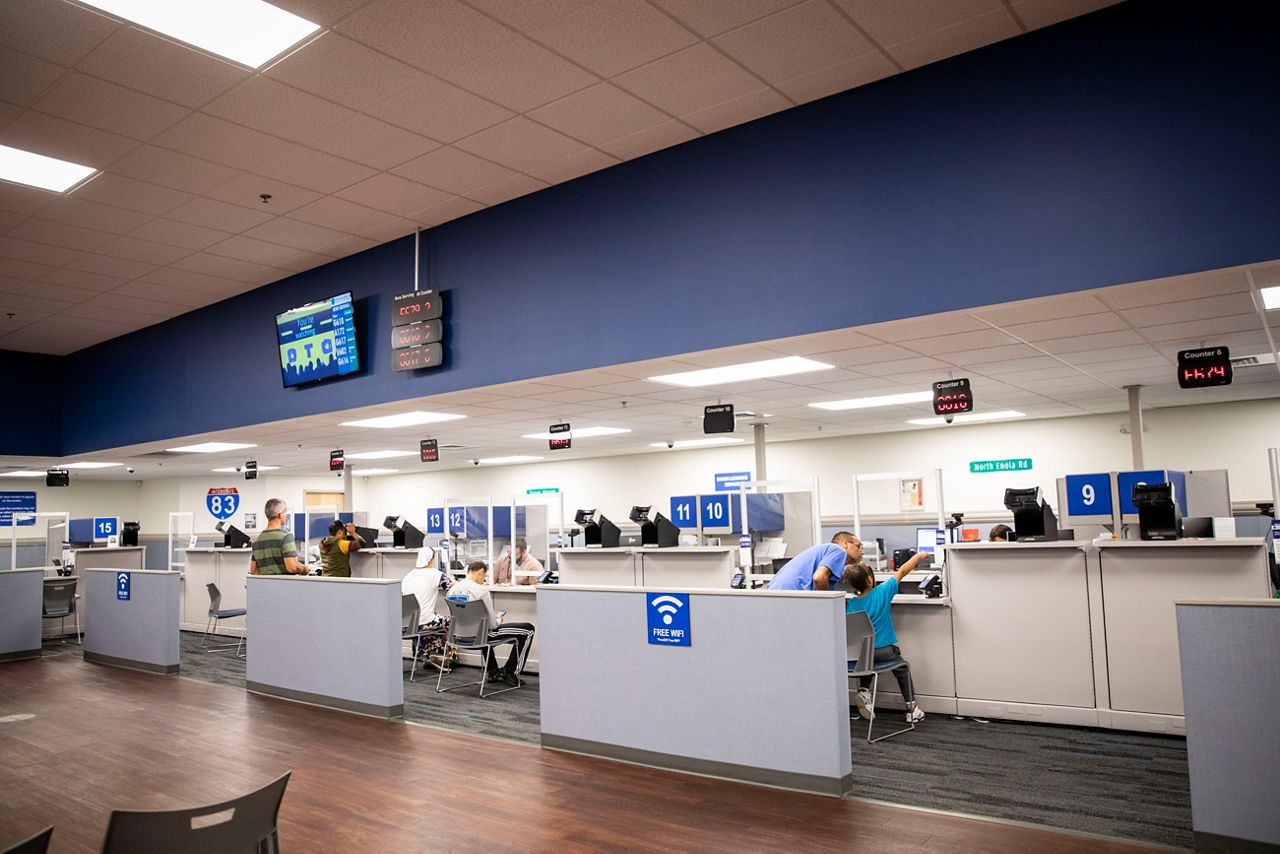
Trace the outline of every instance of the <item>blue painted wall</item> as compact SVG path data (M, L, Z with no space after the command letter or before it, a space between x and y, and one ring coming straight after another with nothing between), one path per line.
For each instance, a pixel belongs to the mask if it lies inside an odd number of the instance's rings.
M447 292L448 360L444 369L413 376L390 371L388 312L391 295L412 290L412 238L403 239L70 356L63 412L94 412L94 418L63 417L62 453L72 453L659 356L1252 262L1280 257L1280 122L1273 44L1277 4L1131 2L651 155L438 227L423 235L424 284ZM367 368L361 375L305 389L281 389L272 327L275 312L347 289L354 291ZM130 395L95 386L80 364L136 383ZM546 348L512 351L503 345L503 332L545 335Z
M7 410L0 422L0 452L7 455L60 456L64 381L64 369L68 359L49 355L0 350L0 375L5 378L9 389Z

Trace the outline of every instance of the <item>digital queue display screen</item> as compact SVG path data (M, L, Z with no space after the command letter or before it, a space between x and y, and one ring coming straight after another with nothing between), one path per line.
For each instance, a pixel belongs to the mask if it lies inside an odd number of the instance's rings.
M972 411L974 402L969 378L941 381L933 383L933 407L935 415L950 415Z
M1233 371L1228 347L1212 347L1195 350L1178 351L1178 378L1179 386L1184 389L1229 385L1233 379Z
M350 291L325 300L312 303L277 314L276 321L280 361L284 386L290 387L357 372L360 368L356 338L352 297Z

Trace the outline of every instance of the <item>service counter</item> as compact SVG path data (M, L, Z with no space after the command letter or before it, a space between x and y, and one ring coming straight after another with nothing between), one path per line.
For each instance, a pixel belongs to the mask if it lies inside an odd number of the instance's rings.
M213 582L221 593L221 609L242 608L246 603L245 583L248 577L251 549L197 548L183 549L185 568L183 574L179 624L181 629L204 633L208 624L210 598L207 585ZM245 617L235 617L217 621L216 634L240 637L244 634Z
M140 570L144 569L145 547L97 547L71 550L72 562L78 582L76 590L81 632L86 628L89 615L85 606L85 581L84 570L102 568L128 570ZM50 620L45 622L42 633L45 638L75 636L76 629L74 617L68 617L64 628L62 621ZM57 569L47 566L44 570L47 577L56 577Z
M956 697L951 600L947 598L927 598L922 595L899 593L891 603L891 616L903 656L910 664L919 707L930 713L956 715ZM888 677L879 679L876 704L899 708L904 706L895 678ZM849 696L851 705L858 686L850 679Z
M42 644L42 607L45 572L43 567L0 571L0 662L6 661L40 657ZM74 632L74 618L72 618L72 629Z
M414 567L417 555L417 549L375 548L363 548L350 554L351 573L353 578L370 578L402 580Z
M287 575L255 575L247 577L247 638L246 687L248 691L385 718L402 718L404 713L401 630L401 591L399 579L334 578Z
M84 630L84 660L92 662L165 674L177 673L179 669L179 639L178 626L181 577L177 571L98 569L79 570L84 592L83 609L94 617Z
M735 568L737 547L702 546L662 548L649 547L597 548L568 548L554 550L557 555L557 572L560 584L600 586L638 586L725 589L729 587Z
M574 586L562 584L536 587L542 651L540 689L542 746L660 767L838 796L852 789L848 684L845 650L844 594L836 592L714 590L690 587L631 588ZM650 644L651 594L688 593L689 645ZM744 737L761 714L764 730Z

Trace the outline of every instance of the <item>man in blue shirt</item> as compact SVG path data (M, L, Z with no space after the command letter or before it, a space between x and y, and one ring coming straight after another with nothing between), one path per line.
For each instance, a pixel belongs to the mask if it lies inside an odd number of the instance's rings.
M831 543L810 547L788 561L774 576L768 585L769 590L829 590L841 577L846 564L860 562L863 553L861 541L851 533L842 531L834 535Z

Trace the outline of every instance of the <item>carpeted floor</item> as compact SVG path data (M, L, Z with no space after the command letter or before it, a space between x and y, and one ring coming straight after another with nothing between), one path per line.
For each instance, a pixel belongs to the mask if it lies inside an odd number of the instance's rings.
M1182 848L1193 847L1185 738L1006 721L989 722L930 715L913 731L871 746L865 742L865 723L853 723L852 752L856 796L892 803L1031 823ZM436 694L434 669L408 683L406 661L405 716L409 722L538 745L540 729L537 675L529 675L524 688L481 700L474 687ZM230 651L209 653L200 650L200 634L185 632L181 634L181 677L240 687L244 686L245 662ZM465 668L445 677L445 685L477 678L476 669ZM45 654L80 653L80 646L48 643ZM898 713L882 723L898 723Z

